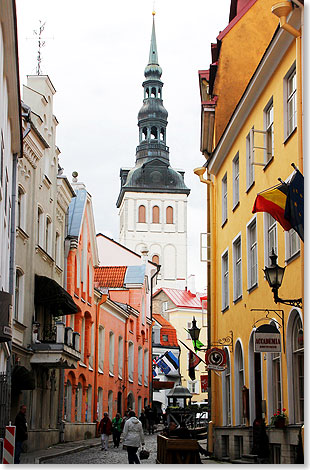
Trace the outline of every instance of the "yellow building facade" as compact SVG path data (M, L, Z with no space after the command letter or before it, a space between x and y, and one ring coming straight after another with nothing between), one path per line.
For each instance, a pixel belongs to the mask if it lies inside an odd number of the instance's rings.
M227 94L223 73L231 75L231 69L222 67L222 75L213 79L205 73L199 74L212 84L213 95L202 95L203 109L213 102L213 119L207 123L209 134L202 129L202 140L213 131L213 149L208 155L204 150L207 180L201 175L201 180L208 183L208 194L210 246L210 320L211 344L222 338L231 338L232 345L225 347L228 368L220 374L211 371L211 417L214 427L214 453L216 457L239 460L243 454L260 454L253 429L254 421L267 424L266 433L269 444L263 457L271 463L295 463L299 450L299 433L304 420L303 359L303 311L301 307L275 303L263 269L270 264L270 255L273 249L278 257L278 265L287 267L278 296L287 299L303 298L303 243L293 229L286 231L267 212L251 213L257 194L278 184L278 177L287 182L295 171L290 164L294 163L302 173L302 127L299 114L301 110L298 102L301 92L298 82L301 66L295 55L301 40L279 27L258 61L257 67L247 84L240 99L228 117L217 106L214 95L220 103L221 93ZM254 331L263 324L271 324L278 329L281 340L281 352L254 352ZM286 20L296 33L302 29L303 5L297 1ZM277 411L285 408L287 417L285 430L274 428L272 418ZM273 18L269 2L257 0L251 8L269 8L269 15ZM250 45L255 31L255 18L251 16L252 32L246 27ZM243 22L247 22L246 15L238 21L239 41L246 41L247 37L240 37ZM218 60L218 71L223 57L228 53L223 42ZM201 149L208 147L201 141ZM255 48L253 52L254 56L260 48ZM215 133L221 128L220 137Z

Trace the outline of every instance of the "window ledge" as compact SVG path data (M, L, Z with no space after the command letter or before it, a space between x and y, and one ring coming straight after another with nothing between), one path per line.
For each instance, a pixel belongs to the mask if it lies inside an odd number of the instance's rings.
M109 370L109 375L110 377L114 377L114 374L110 371Z
M74 297L79 299L79 296L75 293L74 292Z
M238 303L238 302L242 300L242 293L239 297L233 300L234 305Z
M81 301L84 303L86 303L85 299L81 297Z
M20 236L23 240L25 244L26 242L29 238L29 236L21 227L17 226L16 228L17 236Z
M274 156L272 156L268 161L263 168L263 171L267 171L266 170L269 166L274 160Z
M227 306L223 309L222 308L221 312L224 313L229 309L229 305Z
M124 378L120 375L118 375L118 379L121 380Z
M133 383L133 379L130 378L127 380L131 383Z
M59 266L56 264L55 267L56 270L60 275L63 271L63 269Z
M100 368L98 368L98 373L103 375L103 370Z
M138 385L142 386L142 381L138 381Z
M144 383L144 386L147 387L148 387L148 383Z
M297 131L297 127L295 127L293 131L286 137L283 143L285 146L291 138L296 132Z
M84 362L80 361L79 364L81 367L87 368L86 364Z
M255 185L255 180L247 187L246 192L246 193L250 193L249 192Z
M89 302L87 302L87 305L91 307L93 305Z
M88 369L90 370L88 371L93 371L94 370L92 366L89 365Z
M233 212L239 207L240 203L240 201L239 201L233 206L232 211Z
M296 259L300 256L300 250L299 250L289 258L285 260L285 264L287 265L294 261Z
M228 218L225 218L227 219L223 222L222 223L221 228L223 228L226 224L228 222Z
M255 290L258 286L258 283L256 283L249 288L248 289L248 293L250 293Z

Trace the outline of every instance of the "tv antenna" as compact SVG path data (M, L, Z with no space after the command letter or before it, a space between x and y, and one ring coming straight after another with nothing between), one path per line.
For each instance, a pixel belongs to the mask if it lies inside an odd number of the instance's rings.
M42 38L42 34L45 28L46 22L42 23L41 19L40 21L39 19L39 27L37 30L33 30L34 35L38 37L30 38L26 38L29 39L37 39L38 44L37 59L36 73L37 75L41 75L42 74L41 63L42 61L41 52L46 43L46 39L55 39L53 38Z

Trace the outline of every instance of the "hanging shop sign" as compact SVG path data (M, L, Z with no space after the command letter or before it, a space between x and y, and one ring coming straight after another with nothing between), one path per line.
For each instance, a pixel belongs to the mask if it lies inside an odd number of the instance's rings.
M205 361L208 369L222 371L226 369L226 355L224 350L214 347L215 348L208 349L205 356Z
M268 324L264 324L258 327L254 333L254 352L281 352L281 337L279 331L275 325Z
M200 376L201 382L201 393L204 393L208 392L208 375L202 375Z

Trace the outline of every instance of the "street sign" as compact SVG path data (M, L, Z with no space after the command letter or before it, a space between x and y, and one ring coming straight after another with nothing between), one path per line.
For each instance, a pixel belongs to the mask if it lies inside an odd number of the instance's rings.
M254 352L281 352L281 338L280 333L276 326L269 324L264 324L258 327L254 333Z
M207 351L205 357L205 361L207 365L207 369L222 371L226 369L226 354L224 350L215 347L208 350Z

